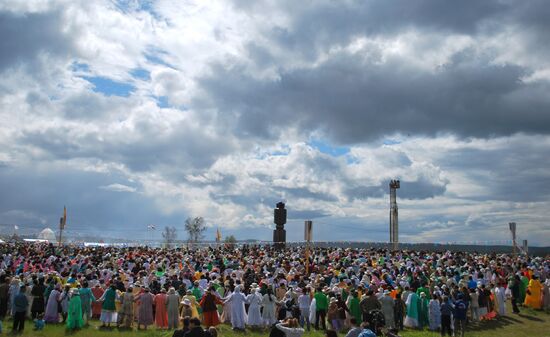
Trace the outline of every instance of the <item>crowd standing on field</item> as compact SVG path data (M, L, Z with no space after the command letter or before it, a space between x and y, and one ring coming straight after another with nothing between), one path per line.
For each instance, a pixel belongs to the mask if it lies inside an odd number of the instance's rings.
M33 319L35 330L46 329L49 324L65 324L68 329L79 329L87 325L90 319L99 319L103 327L117 327L121 329L147 329L154 325L157 329L173 330L174 337L217 336L216 326L226 322L235 330L272 328L272 336L299 336L312 328L326 330L327 337L345 333L350 337L380 336L382 326L393 336L405 327L438 331L442 334L463 336L468 322L494 319L507 314L505 302L510 299L514 313L519 313L521 306L550 310L550 260L538 257L453 252L395 251L375 249L314 248L305 261L303 247L288 247L279 251L271 246L213 247L175 249L57 246L41 243L2 243L0 249L0 323L10 316L14 333L23 331L26 319Z

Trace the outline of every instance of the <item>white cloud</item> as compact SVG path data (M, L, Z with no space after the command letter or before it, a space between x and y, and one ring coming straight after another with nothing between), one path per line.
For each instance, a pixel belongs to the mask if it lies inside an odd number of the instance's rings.
M99 189L116 192L135 192L138 190L134 187L128 186L123 184L115 183L116 184L112 184L104 186L100 186Z

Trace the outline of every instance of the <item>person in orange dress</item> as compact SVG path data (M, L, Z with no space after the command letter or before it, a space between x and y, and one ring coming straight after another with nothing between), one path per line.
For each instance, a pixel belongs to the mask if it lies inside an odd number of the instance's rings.
M217 308L216 304L223 305L223 302L219 299L215 293L215 289L212 285L204 295L201 300L200 303L203 313L203 324L207 327L216 326L220 324L220 320L218 314Z
M167 297L166 290L163 288L159 294L155 295L154 299L155 313L155 323L158 329L168 329L167 301Z

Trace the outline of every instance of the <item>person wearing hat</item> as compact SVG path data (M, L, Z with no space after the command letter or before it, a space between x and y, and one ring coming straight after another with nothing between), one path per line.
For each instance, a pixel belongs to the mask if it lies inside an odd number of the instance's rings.
M181 305L180 314L181 312L181 317L192 317L193 312L191 306L191 301L187 298L186 298L182 300Z
M80 289L74 288L71 291L71 296L69 301L68 310L68 315L67 319L66 324L67 329L72 330L81 329L84 324L82 312L82 305L79 290Z
M327 313L327 319L331 326L333 330L338 331L336 332L340 331L343 326L342 322L340 318L338 305L338 301L336 297L331 297L330 299L328 308Z
M191 317L195 317L199 318L198 303L196 298L193 294L193 291L188 289L186 292L186 296L185 294L182 298L182 300L188 299L190 303L190 308L191 306L192 313Z

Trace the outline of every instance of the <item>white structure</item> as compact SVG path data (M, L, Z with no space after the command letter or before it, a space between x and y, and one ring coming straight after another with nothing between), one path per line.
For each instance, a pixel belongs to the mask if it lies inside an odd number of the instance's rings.
M41 240L46 240L50 242L54 242L56 241L56 237L55 233L52 229L48 228L44 228L38 235L38 239Z

